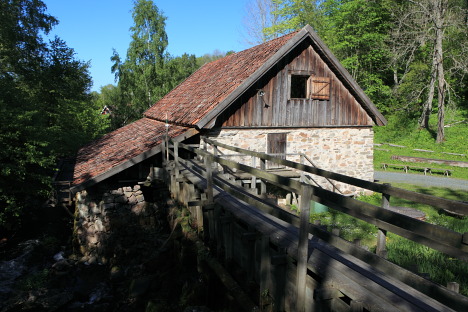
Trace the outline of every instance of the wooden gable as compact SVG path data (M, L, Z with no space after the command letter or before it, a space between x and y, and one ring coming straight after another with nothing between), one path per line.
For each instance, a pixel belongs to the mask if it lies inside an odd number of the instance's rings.
M372 119L343 80L341 74L331 68L331 64L320 55L313 47L312 40L306 39L285 56L234 103L220 115L216 123L220 127L293 127L370 126L374 124Z

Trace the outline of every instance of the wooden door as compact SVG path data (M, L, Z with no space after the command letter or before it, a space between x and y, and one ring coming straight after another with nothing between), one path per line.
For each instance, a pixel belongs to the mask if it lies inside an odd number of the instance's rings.
M287 134L288 133L269 133L267 136L267 154L270 154L277 157L284 159L286 159ZM276 164L269 162L267 164L267 168L269 169L278 168L282 168L285 166L277 164Z

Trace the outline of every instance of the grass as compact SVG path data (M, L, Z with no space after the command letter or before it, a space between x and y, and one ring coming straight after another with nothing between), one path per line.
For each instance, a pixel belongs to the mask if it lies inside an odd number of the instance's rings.
M468 263L451 257L432 249L404 238L392 233L388 233L387 240L388 260L418 274L424 274L429 276L430 280L445 286L449 282L457 282L460 286L460 293L468 297ZM371 252L375 252L377 232L377 227L340 212L330 209L330 211L316 214L312 213L310 217L311 223L319 219L322 225L326 225L330 231L334 228L340 229L340 236L348 241L361 240L361 244L367 246ZM428 205L424 205L397 198L392 196L390 205L410 207L423 211L426 215L426 221L433 224L439 225L460 233L468 232L468 217L458 218L450 216ZM446 188L422 187L406 184L396 184L393 186L432 195L457 200L468 200L468 192L452 190ZM381 194L376 194L368 196L362 196L358 199L380 207L381 201Z
M464 142L468 142L468 122L455 123L455 121L462 121L467 120L468 112L464 111L458 111L450 114L448 123L453 123L450 127L445 128L446 141L437 145L435 141L436 123L437 115L432 115L430 119L430 126L429 130L423 129L418 129L418 123L414 120L405 120L405 118L400 116L393 116L389 118L387 126L374 128L375 134L375 144L383 144L380 146L375 146L374 155L374 166L375 170L381 170L382 163L399 164L411 165L411 163L391 159L391 155L397 155L449 160L464 161L468 161L468 150L467 146ZM428 163L414 163L413 166L425 166L452 170L453 178L468 179L468 168ZM389 168L388 171L402 171L402 169ZM399 147L389 146L387 143L403 146L405 147ZM464 154L464 156L445 154L446 153ZM428 150L433 152L416 151L413 149Z
M403 267L414 271L418 271L414 273L427 273L432 281L445 285L449 282L457 282L460 286L460 293L466 296L468 295L468 263L457 259L452 258L442 253L411 241L392 233L389 233L387 242L388 256L389 260ZM391 197L391 206L400 206L409 207L423 211L426 215L426 221L432 224L436 224L460 233L468 232L468 217L460 218L452 217L437 209L428 205L419 204L407 200ZM393 186L417 192L455 200L468 201L468 192L449 189L447 188L423 187L407 184L394 184ZM360 200L376 205L380 205L381 198L380 194L375 194L370 196L360 196Z
M381 163L433 167L452 170L452 178L468 179L468 168L426 163L409 163L391 159L391 155L398 155L461 161L468 161L468 149L466 143L468 139L468 122L454 123L458 121L468 120L468 112L460 110L449 114L447 124L453 123L450 127L445 128L446 141L440 144L435 143L436 115L431 116L429 130L419 129L416 122L399 117L390 117L388 127L375 127L375 143L384 144L374 149L374 170L382 170ZM387 237L388 259L393 262L408 269L417 270L417 273L427 273L433 281L443 285L453 281L460 283L460 293L468 297L468 263L450 257L442 253L403 238L390 232ZM448 215L428 205L424 205L397 198L391 198L391 205L409 207L423 211L426 215L426 221L433 224L439 225L460 233L468 232L468 217L456 218ZM407 184L392 183L393 186L417 192L460 201L468 201L468 192L455 190L447 188L423 187ZM380 193L369 196L363 196L358 199L380 206L381 197ZM394 147L384 143L390 143L406 147ZM389 171L402 171L402 169L388 168ZM428 150L434 152L415 151L414 149ZM372 240L366 239L372 249ZM446 153L464 154L464 156L447 154Z

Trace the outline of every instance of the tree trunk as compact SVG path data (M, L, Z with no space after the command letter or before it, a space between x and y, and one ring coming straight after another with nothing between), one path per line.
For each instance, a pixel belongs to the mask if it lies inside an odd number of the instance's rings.
M436 142L441 143L445 140L444 125L445 114L444 110L445 106L445 75L443 65L443 44L442 46L444 32L443 28L445 13L447 5L447 0L435 0L436 4L435 11L436 39L436 46L437 68L438 90L438 120L437 137Z
M431 67L431 75L429 88L428 95L426 102L424 104L422 114L419 120L419 124L420 128L424 128L428 129L429 127L429 118L432 111L432 104L434 96L435 88L435 84L437 76L437 58L436 56L437 52L435 47L434 49L432 66Z

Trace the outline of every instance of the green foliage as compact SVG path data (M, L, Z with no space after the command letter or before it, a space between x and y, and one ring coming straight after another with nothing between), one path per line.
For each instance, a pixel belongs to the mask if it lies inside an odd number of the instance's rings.
M73 50L57 37L46 44L41 35L47 34L58 21L46 13L46 6L40 0L14 1L0 0L0 8L0 89L0 161L2 165L0 169L0 230L16 230L20 225L21 217L28 213L35 213L50 193L50 177L57 158L74 154L80 145L105 132L105 127L96 127L100 123L98 110L93 105L89 91L91 80L88 70L89 64L75 59Z
M263 31L266 37L271 39L279 35L283 35L299 29L308 24L312 26L320 34L326 22L326 18L322 12L322 8L319 1L289 0L273 0L275 11L271 12L278 18L278 22L270 27L265 28Z
M112 108L113 114L112 124L115 129L142 117L143 112L164 96L197 68L195 56L185 54L181 57L173 58L166 51L168 40L165 28L166 18L154 3L150 0L139 0L134 2L134 7L132 13L134 24L131 28L132 38L124 61L115 50L111 59L114 63L112 70L118 82L117 88L109 92L118 99L108 106Z
M200 57L197 57L196 59L197 67L200 67L207 63L217 60L224 57L229 54L234 53L235 52L231 51L227 53L225 53L219 50L216 50L211 53L207 53Z
M442 19L441 26L434 27L437 11L433 1L357 0L335 0L313 1L291 0L274 0L276 10L272 13L278 17L279 23L264 29L264 33L271 37L288 33L310 24L383 114L387 117L395 115L405 122L409 119L417 119L422 115L423 107L429 97L431 73L435 56L439 54L434 52L436 29L442 29L444 80L447 84L446 101L438 106L462 107L466 109L468 66L466 55L468 51L468 33L466 27L467 2L458 0L442 0L441 6L447 7L446 14ZM432 106L437 107L438 96L436 91Z

